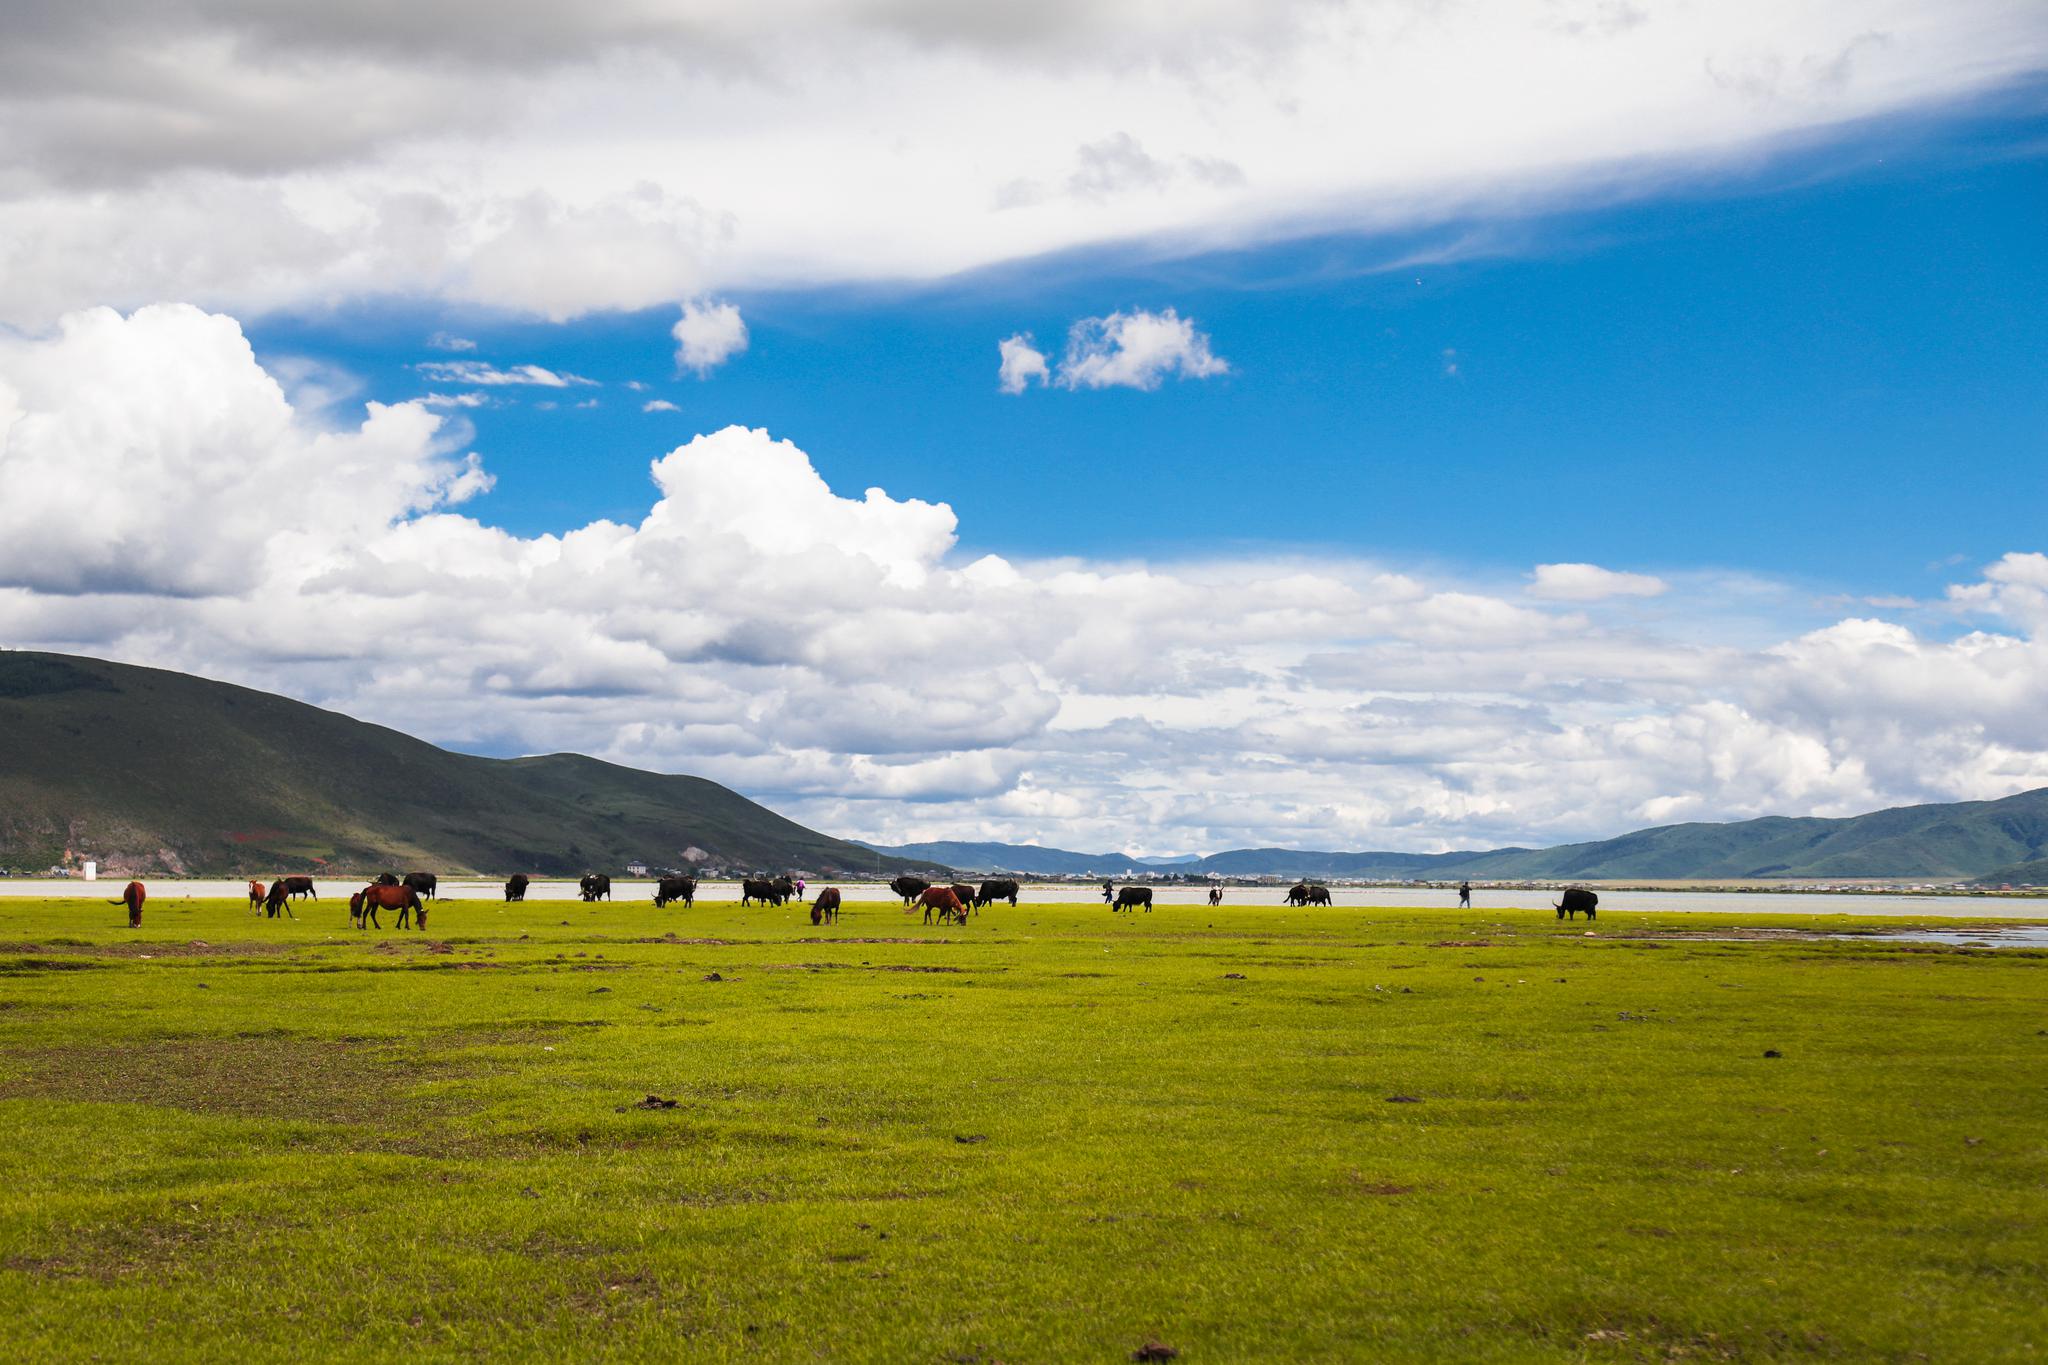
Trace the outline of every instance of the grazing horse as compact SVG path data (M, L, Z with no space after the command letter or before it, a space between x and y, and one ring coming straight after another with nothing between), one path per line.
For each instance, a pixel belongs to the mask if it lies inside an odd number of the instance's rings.
M742 880L742 906L745 907L757 900L765 904L782 905L789 895L778 882L766 879L748 878Z
M906 909L911 908L924 891L930 887L931 883L923 879L906 874L897 877L889 883L889 888L901 898Z
M965 907L972 908L977 900L977 888L961 883L954 883L948 887Z
M1285 903L1290 906L1305 906L1308 902L1310 889L1306 882L1299 882L1287 892Z
M251 879L248 884L248 892L249 904L252 914L262 908L267 894L267 889L264 883L259 880Z
M1019 886L1015 880L1001 879L997 880L986 880L981 883L973 899L973 907L977 909L1001 899L1006 899L1014 907L1018 904Z
M586 902L593 902L602 899L609 900L611 895L611 880L608 874L599 874L591 873L581 877L579 884L581 899Z
M933 911L938 911L938 922L944 923L950 920L965 925L968 910L950 887L930 887L920 894L919 901L924 910L923 923L933 923Z
M836 923L839 915L842 897L838 888L824 888L818 894L811 908L811 920L814 925L825 923Z
M425 872L408 872L402 879L402 884L412 889L424 900L437 900L438 879L437 874Z
M1116 898L1111 907L1113 911L1135 910L1141 904L1148 913L1153 909L1153 890L1149 887L1127 886L1117 892Z
M355 915L358 928L373 926L382 928L377 916L378 909L395 910L399 912L395 927L401 929L408 927L408 919L417 915L417 927L422 930L426 927L427 909L414 889L404 885L371 884L362 890L360 912ZM352 896L352 911L355 904Z
M133 880L126 885L120 898L108 901L110 904L123 905L127 908L130 928L140 928L142 920L143 908L147 898L146 886L138 880Z
M277 918L280 914L297 919L289 906L288 879L281 879L272 883L266 895L263 906L267 918Z
M524 902L530 878L522 872L509 878L504 886L504 898L507 903Z
M1589 889L1575 887L1564 890L1560 902L1554 904L1558 919L1573 918L1582 910L1590 921L1596 919L1597 895Z
M654 905L659 909L672 902L679 901L687 908L693 908L697 882L691 877L661 877L658 882L654 897Z
M1221 888L1213 887L1208 891L1208 904L1212 907L1221 906L1223 897Z
M365 899L362 890L351 894L349 901L349 911L351 923L361 928L365 917L364 903Z

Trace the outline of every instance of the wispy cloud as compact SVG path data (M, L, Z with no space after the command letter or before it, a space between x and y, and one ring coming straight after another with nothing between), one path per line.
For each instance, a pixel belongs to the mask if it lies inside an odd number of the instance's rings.
M678 405L666 399L654 399L644 403L641 409L642 413L676 413L682 411Z
M559 372L534 364L522 364L503 369L481 361L430 361L417 363L414 368L429 380L483 386L534 386L552 388L580 386L597 386L597 382L571 373Z

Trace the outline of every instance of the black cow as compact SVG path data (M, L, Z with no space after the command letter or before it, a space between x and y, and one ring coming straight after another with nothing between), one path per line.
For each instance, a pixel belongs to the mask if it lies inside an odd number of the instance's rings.
M378 875L370 884L378 886L394 887L401 885L401 880L397 874L390 872L385 872Z
M658 882L654 898L655 907L662 908L673 901L680 901L686 908L693 908L697 882L691 877L663 877Z
M1320 885L1310 885L1307 892L1307 904L1328 906L1332 904L1331 894L1327 887Z
M1153 890L1149 887L1126 886L1117 892L1115 900L1111 907L1113 911L1135 910L1141 904L1148 913L1153 909Z
M775 888L784 901L798 898L797 887L794 879L790 876L785 874L773 879Z
M742 906L744 907L757 900L765 904L782 905L787 898L787 894L778 882L765 879L748 878L742 880Z
M530 881L526 874L518 873L509 878L505 885L504 894L506 903L523 902Z
M1285 903L1291 906L1305 906L1308 902L1310 889L1306 882L1301 882L1290 888L1286 896Z
M414 891L421 899L430 901L437 898L438 878L436 874L424 872L409 872L402 878L402 885Z
M1223 898L1221 888L1212 887L1208 893L1208 904L1213 907L1221 905Z
M1015 880L1001 879L999 880L986 880L981 883L973 899L973 907L977 909L993 903L998 900L1006 900L1014 907L1018 904L1019 886Z
M593 902L602 899L610 900L611 894L611 880L607 874L598 874L592 873L581 877L579 884L581 899L586 902Z
M905 874L897 877L889 883L890 889L901 897L906 908L912 906L926 889L930 889L931 883L923 879Z
M1563 890L1561 899L1555 906L1558 918L1575 917L1582 910L1590 921L1596 919L1597 895L1588 889L1575 887Z
M282 879L281 884L287 897L309 896L317 902L319 898L312 879L306 876L289 876Z

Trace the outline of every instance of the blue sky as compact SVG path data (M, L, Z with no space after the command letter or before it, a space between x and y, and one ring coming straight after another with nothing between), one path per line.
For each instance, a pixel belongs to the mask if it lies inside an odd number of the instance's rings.
M1075 251L926 285L738 292L752 347L702 379L676 371L670 307L550 324L486 313L378 304L260 321L249 330L260 350L316 357L348 369L387 402L442 388L409 367L448 356L424 344L437 331L476 340L479 359L541 365L602 381L602 389L501 391L470 419L499 484L473 510L486 521L528 534L645 513L648 462L694 434L741 422L797 441L842 494L874 484L955 507L965 549L1031 555L1206 554L1245 544L1301 546L1515 572L1536 561L1583 557L1650 570L1741 569L1882 593L1926 592L1959 562L1991 559L2041 523L2048 407L2040 364L2048 346L2048 120L2037 87L1975 107L1881 121L1758 165L1606 208L1460 221L1417 233L1328 235L1261 248L1141 262L1131 250ZM1169 305L1197 321L1234 373L1139 391L998 393L994 342L1021 329L1052 346L1076 317ZM682 411L641 413L653 397Z
M264 687L478 753L570 752L721 781L815 828L886 843L966 837L1167 855L1239 846L1417 849L1568 842L1676 820L1831 814L2048 787L2048 545L2042 544L2048 238L2048 23L2012 0L1498 0L1222 0L995 6L931 0L707 0L671 14L632 0L503 6L487 30L463 7L305 7L223 0L147 13L60 6L12 41L0 94L0 644L92 653Z

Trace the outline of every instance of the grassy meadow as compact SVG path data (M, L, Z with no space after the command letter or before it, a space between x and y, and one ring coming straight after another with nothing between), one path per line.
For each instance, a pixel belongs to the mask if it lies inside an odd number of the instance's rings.
M1172 907L1120 918L1096 906L996 906L966 927L926 927L887 905L853 905L837 927L813 928L803 907L443 903L425 933L355 933L335 900L275 923L232 903L158 897L137 932L108 904L0 899L0 1349L9 1359L807 1359L950 1362L1123 1361L1155 1342L1187 1360L2029 1360L2048 1355L2048 952L1829 940L1774 931L1876 927L1870 920L1610 914L1592 928L1534 912Z

